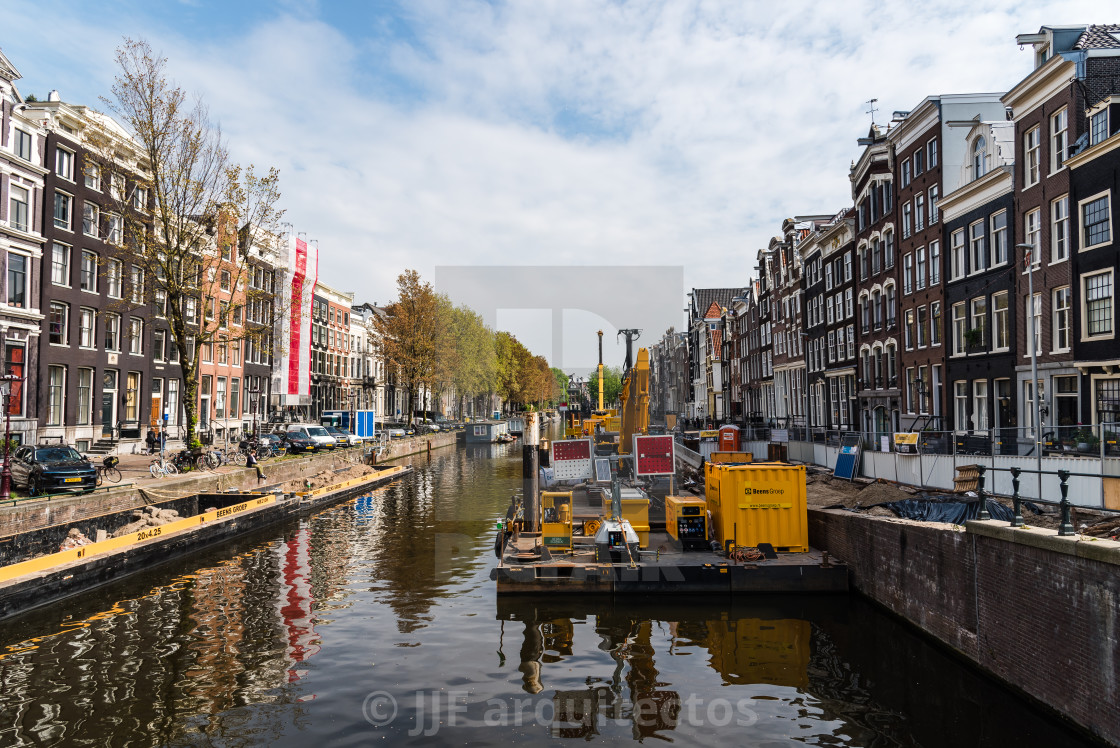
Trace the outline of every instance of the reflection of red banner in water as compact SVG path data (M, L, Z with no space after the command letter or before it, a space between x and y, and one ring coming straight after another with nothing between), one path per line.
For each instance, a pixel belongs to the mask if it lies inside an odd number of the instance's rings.
M301 352L303 290L307 267L307 243L297 238L296 247L295 266L292 279L292 304L290 316L290 333L288 367L288 395L299 395Z
M287 654L293 665L303 662L318 652L320 648L315 632L312 618L313 598L311 590L310 531L305 526L283 546L282 592L280 613L288 634ZM305 672L294 667L288 670L290 683L300 679Z

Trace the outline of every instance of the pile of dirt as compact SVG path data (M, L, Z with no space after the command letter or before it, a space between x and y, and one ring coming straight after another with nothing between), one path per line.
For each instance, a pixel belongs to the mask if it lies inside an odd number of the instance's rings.
M170 522L180 519L178 511L169 509L163 509L153 506L146 506L132 513L132 521L112 533L111 537L119 537L143 530L149 527L165 525Z
M377 469L366 465L355 465L339 470L326 470L312 476L290 480L281 485L281 490L286 493L307 491L322 488L349 480L362 477L377 472Z
M839 505L850 509L865 508L875 504L899 500L912 497L911 493L893 484L881 482L865 484L834 477L828 473L820 472L807 475L807 505L812 508L821 508Z

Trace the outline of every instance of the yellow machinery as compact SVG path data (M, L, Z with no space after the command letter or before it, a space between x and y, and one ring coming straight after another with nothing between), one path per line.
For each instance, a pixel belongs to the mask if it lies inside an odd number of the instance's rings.
M753 462L753 453L749 452L712 452L709 456L709 462L716 463L749 463Z
M543 518L541 527L543 544L551 548L571 549L572 543L572 492L542 492L541 499Z
M808 551L805 467L772 463L760 463L741 465L708 462L706 466L705 489L708 510L712 514L713 536L725 549L728 545L755 547L760 543L768 543L779 551L801 552Z
M650 531L649 522L649 496L642 495L637 489L622 488L622 519L628 520L639 539L639 548L648 548Z
M707 537L707 506L703 499L692 496L665 496L665 519L666 529L670 537L679 543L684 551L696 550L701 551L708 550L709 544Z
M623 385L623 406L618 450L619 454L629 454L632 447L633 435L638 434L647 434L649 425L649 356L647 348L642 348L638 351L636 364L629 371Z

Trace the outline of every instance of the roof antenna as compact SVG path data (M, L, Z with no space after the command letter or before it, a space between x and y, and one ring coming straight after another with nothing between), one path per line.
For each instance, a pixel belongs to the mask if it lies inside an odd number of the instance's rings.
M875 123L874 117L877 110L874 105L878 100L877 98L873 98L866 102L870 105L869 111L865 112L871 114L871 122L874 127Z

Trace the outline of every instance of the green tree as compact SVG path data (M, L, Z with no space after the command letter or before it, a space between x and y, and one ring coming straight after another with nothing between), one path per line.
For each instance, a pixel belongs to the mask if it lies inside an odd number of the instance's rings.
M463 399L472 399L495 389L498 364L494 333L486 326L482 316L464 305L449 310L451 340L449 347L452 352L448 354L447 374L460 400L460 414L463 410Z
M415 402L421 386L434 388L441 375L440 360L451 340L445 319L446 307L429 283L422 283L418 271L409 269L397 277L398 299L386 307L386 317L375 317L375 324L380 337L384 356L396 369L407 393L409 424L414 420Z
M604 366L604 408L618 407L622 386L622 375L621 368L615 368L608 366ZM597 408L598 404L599 383L597 371L593 371L590 376L589 387L589 392L592 408Z

